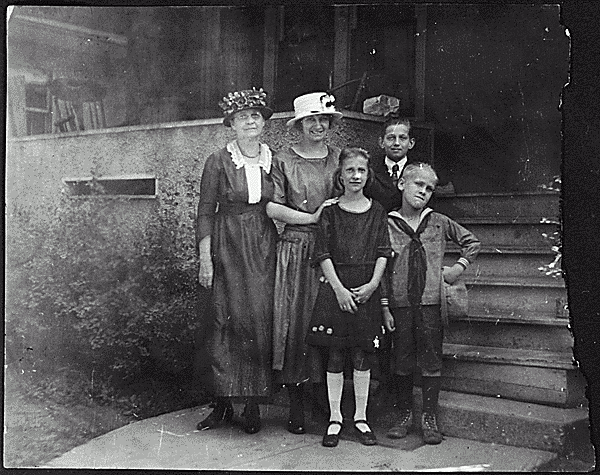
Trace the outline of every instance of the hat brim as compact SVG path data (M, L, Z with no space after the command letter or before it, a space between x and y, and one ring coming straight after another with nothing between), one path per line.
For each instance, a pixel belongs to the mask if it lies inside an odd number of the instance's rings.
M251 109L259 111L265 120L268 120L272 116L274 112L271 108L264 106L254 106L250 107L239 109L223 118L223 124L229 128L231 125L231 118L238 112L245 110L249 110Z
M342 113L337 111L333 112L323 112L320 111L316 112L309 112L303 113L287 121L286 125L289 127L293 126L296 122L310 116L319 115L328 115L335 119L339 119L343 117Z

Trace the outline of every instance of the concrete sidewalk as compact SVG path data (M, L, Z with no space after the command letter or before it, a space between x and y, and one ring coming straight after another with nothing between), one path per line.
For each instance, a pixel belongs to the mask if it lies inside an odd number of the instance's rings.
M306 435L292 435L285 428L287 409L280 406L261 406L263 428L258 434L247 435L236 422L243 406L236 405L234 425L198 432L194 426L212 410L206 406L182 410L133 423L103 435L49 462L40 468L180 469L201 470L258 470L341 471L530 471L554 458L555 453L447 437L439 446L424 446L419 434L409 433L407 438L397 441L385 438L385 427L371 426L378 437L379 445L371 447L362 446L353 433L354 429L349 421L344 428L337 448L322 448L321 440L325 425L310 421Z

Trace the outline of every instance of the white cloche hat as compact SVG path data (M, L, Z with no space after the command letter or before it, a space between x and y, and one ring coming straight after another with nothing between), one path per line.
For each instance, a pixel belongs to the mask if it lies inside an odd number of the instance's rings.
M303 118L314 115L330 115L336 119L343 117L343 113L336 111L334 105L335 97L325 92L313 92L297 97L294 101L294 108L295 116L287 122L287 126L290 127Z

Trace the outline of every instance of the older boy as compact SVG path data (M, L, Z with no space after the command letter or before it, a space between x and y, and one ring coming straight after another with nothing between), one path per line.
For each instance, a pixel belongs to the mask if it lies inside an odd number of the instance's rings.
M372 165L375 175L373 183L365 191L365 195L379 202L385 208L386 212L399 208L402 204L402 197L397 185L403 170L408 161L407 152L414 147L415 141L411 136L411 122L407 119L391 114L387 118L382 128L382 134L379 138L379 144L385 155L382 159L373 161Z
M405 168L398 185L402 195L402 205L398 210L388 213L388 228L394 256L386 268L387 277L383 282L381 303L385 327L393 336L392 364L393 378L393 391L396 396L397 417L386 435L391 438L404 438L412 422L413 376L415 371L420 370L422 374L422 386L423 408L421 421L424 443L429 444L438 444L444 439L437 426L437 412L442 364L443 327L440 308L440 291L442 278L449 283L455 282L469 264L473 262L480 249L480 241L469 231L445 215L433 211L427 205L438 182L437 174L428 163L410 163ZM461 247L461 256L452 267L443 267L442 262L445 250L445 244L449 239Z

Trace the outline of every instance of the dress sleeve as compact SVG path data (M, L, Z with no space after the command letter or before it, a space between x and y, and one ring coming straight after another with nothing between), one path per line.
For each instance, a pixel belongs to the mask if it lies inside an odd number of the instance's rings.
M383 257L388 258L388 259L392 256L392 252L387 223L387 216L382 206L378 206L377 225L377 249L376 258Z
M208 158L205 164L201 180L200 191L200 197L198 205L196 228L196 249L198 249L198 245L203 238L211 235L216 210L218 202L218 192L220 175L222 171L219 159L218 154L211 154Z
M394 266L395 254L390 243L390 254L387 261L383 276L380 283L381 301L381 305L389 306L389 299L392 292L391 278L392 276ZM389 234L389 230L387 217L386 215L385 224L385 230L387 234L388 240L390 242Z
M324 209L321 215L317 228L315 244L313 252L311 265L315 267L320 264L323 260L332 258L329 246L331 233L332 220L331 219L331 214L333 206L331 206Z
M271 176L273 181L274 189L272 200L275 203L282 204L286 205L286 188L285 184L286 180L285 175L283 170L284 164L280 159L279 154L274 154L273 161L271 171Z

